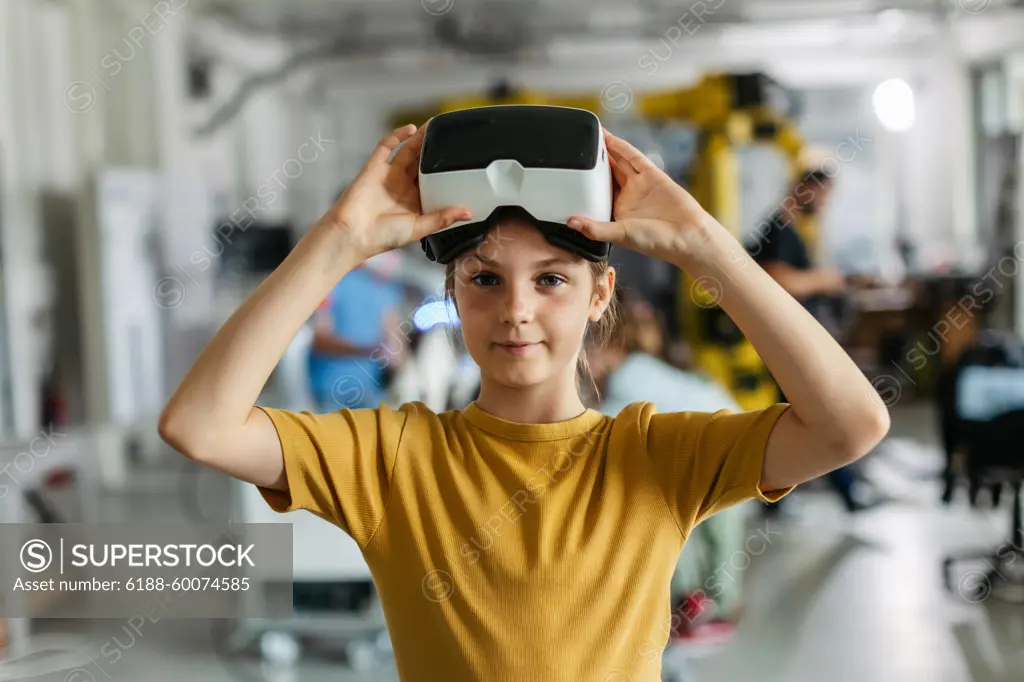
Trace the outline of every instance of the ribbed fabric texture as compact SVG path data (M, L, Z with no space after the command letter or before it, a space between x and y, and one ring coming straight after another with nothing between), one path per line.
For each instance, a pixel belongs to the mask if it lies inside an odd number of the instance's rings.
M670 631L669 582L685 538L700 519L752 497L776 501L790 491L761 492L759 483L766 441L785 404L747 413L657 413L652 403L633 403L613 419L590 409L575 419L552 424L517 424L490 415L472 403L466 410L436 414L416 402L392 411L388 407L315 415L264 408L278 430L283 446L289 492L259 489L270 506L281 513L303 508L339 526L361 546L383 603L401 679L405 682L571 682L660 682L661 655Z

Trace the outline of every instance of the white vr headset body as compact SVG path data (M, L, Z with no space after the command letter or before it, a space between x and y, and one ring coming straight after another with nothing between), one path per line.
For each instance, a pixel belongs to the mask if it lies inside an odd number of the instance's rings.
M424 240L424 249L430 259L445 262L479 242L495 212L504 207L519 207L528 213L549 240L594 260L606 259L611 245L587 239L565 225L571 216L583 216L604 222L612 218L612 177L600 121L592 112L566 107L527 105L499 105L444 113L431 121L425 134L418 173L421 205L424 214L454 205L465 206L473 212L472 220L458 222Z

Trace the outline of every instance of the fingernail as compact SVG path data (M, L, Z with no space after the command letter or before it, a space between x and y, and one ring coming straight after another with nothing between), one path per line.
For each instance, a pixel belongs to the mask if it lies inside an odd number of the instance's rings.
M582 222L578 219L574 218L570 218L568 222L569 226L577 229L582 227Z

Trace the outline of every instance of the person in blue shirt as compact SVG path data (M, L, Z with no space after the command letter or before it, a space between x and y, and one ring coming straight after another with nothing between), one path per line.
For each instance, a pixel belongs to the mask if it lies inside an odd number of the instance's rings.
M313 342L308 364L311 390L321 411L375 407L386 398L386 371L408 340L397 332L399 311L404 295L402 286L387 275L386 269L368 263L352 271L339 282L315 313Z

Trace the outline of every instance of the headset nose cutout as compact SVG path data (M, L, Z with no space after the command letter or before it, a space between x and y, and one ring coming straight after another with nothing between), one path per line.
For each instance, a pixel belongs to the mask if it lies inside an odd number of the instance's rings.
M494 160L486 169L488 181L495 195L510 198L517 198L521 193L525 172L523 167L515 160Z

